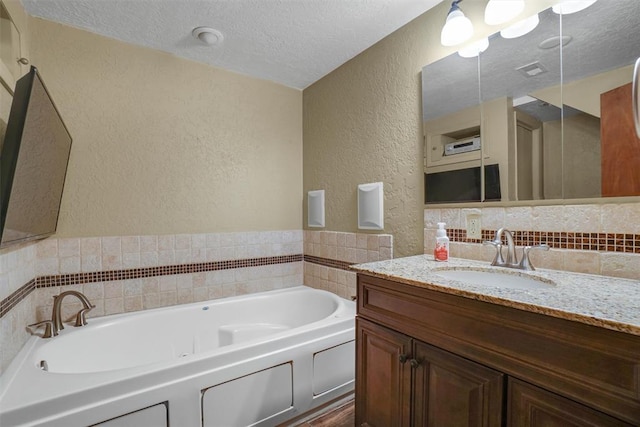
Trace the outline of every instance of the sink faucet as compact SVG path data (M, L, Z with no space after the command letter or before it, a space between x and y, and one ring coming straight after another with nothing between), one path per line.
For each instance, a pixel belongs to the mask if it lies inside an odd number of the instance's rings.
M57 336L64 327L62 320L61 307L63 299L67 296L71 295L77 297L82 303L83 307L76 315L75 327L83 326L87 324L86 317L86 313L96 307L88 299L85 295L77 291L69 290L62 293L54 297L54 300L51 320L47 320L30 325L29 328L36 328L43 325L45 326L45 331L42 337L45 338L50 338L53 336Z
M522 259L518 262L515 250L515 244L512 232L503 227L497 230L493 241L485 241L483 244L495 246L496 250L496 255L491 264L493 266L498 266L530 271L535 270L529 259L529 254L531 250L543 250L547 251L551 248L546 244L542 244L533 246L525 246L523 249L523 254ZM506 261L502 255L502 236L506 234L507 244L507 256Z

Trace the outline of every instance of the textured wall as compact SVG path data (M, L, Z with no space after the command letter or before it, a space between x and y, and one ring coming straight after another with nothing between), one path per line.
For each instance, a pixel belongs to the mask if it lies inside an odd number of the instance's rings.
M356 185L361 183L383 181L385 186L385 232L394 235L395 257L423 253L422 223L423 206L423 133L421 121L421 70L423 66L445 56L454 51L440 46L440 32L451 2L443 2L381 41L305 90L303 98L304 124L304 191L326 189L326 230L357 231ZM497 30L482 24L485 0L461 3L462 10L474 23L477 38ZM534 5L528 5L531 13L552 1L543 0Z
M38 67L74 139L58 228L58 236L68 237L118 235L169 234L203 232L295 229L301 227L302 135L302 95L300 91L181 59L164 53L130 45L73 28L35 18L30 21L32 63Z

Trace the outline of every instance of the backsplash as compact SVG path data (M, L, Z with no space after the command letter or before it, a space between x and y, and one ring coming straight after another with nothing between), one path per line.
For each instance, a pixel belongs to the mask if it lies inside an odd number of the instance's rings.
M344 298L350 298L356 295L356 273L349 270L349 265L360 263L384 260L393 258L393 236L386 234L370 234L304 230L304 283L309 286L330 291Z
M511 207L480 207L483 239L467 239L465 229L466 215L468 208L424 209L424 252L428 254L433 252L437 222L446 222L449 232L451 257L491 261L495 254L495 248L481 244L483 240L492 240L497 229L504 227L513 232L517 246L545 243L552 247L550 251L531 251L531 261L536 267L625 278L640 279L640 203L615 204L599 204ZM516 253L521 257L521 250Z
M89 318L296 286L302 284L330 291L348 299L356 294L356 274L348 270L351 264L393 258L393 240L391 235L292 230L283 231L144 236L117 236L82 238L52 238L0 251L0 375L29 338L26 325L50 318L54 296L65 290L76 290L85 294L96 307L87 314ZM63 304L63 317L70 317L81 308L78 301L69 298Z
M303 281L303 232L299 230L198 234L184 235L141 236L49 239L0 252L0 373L4 370L29 337L25 329L26 325L51 318L53 296L70 289L82 291L96 307L87 315L92 317L121 313L245 294L300 285ZM69 298L63 305L63 316L71 316L80 308L79 302Z

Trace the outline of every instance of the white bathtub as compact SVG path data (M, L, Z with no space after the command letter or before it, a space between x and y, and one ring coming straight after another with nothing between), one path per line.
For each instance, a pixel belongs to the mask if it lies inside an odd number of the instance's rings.
M229 427L253 425L270 426L279 424L352 391L354 383L354 326L355 304L329 293L301 286L294 288L128 314L91 319L88 325L78 328L67 326L57 338L45 339L33 336L0 379L0 426L5 427L22 425L63 426L155 426L189 427L204 426Z

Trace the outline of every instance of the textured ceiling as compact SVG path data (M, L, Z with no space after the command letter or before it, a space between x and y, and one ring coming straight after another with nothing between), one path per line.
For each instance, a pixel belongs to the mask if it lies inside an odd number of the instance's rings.
M437 4L442 0L21 0L30 15L72 26L126 42L172 53L178 56L243 74L280 83L290 87L303 89ZM209 47L191 36L192 30L197 26L209 26L223 33L224 41L221 46Z
M486 101L505 96L515 99L544 88L560 84L561 79L566 83L610 70L633 64L640 55L640 0L600 0L588 8L580 12L561 17L548 9L539 14L540 22L537 28L525 36L514 39L504 39L497 33L490 37L490 47L477 58L463 58L455 53L423 68L423 119L429 120L478 104L479 99ZM541 49L538 44L551 37L561 35L570 36L571 40L562 50L562 62L560 58L560 48ZM528 78L518 72L518 68L535 62L539 63L548 71ZM478 72L481 77L481 87L479 87Z

